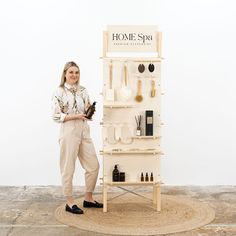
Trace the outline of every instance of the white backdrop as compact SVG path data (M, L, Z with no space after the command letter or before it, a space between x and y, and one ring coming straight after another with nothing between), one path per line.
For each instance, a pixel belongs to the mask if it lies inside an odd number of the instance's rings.
M98 101L96 116L91 124L91 133L98 153L102 145L100 123L102 115L102 102L100 94L102 86L102 64L99 58L102 54L102 31L109 25L117 24L158 25L163 34L163 54L165 58L162 69L162 83L165 94L162 98L162 116L164 121L162 144L165 155L162 162L162 172L163 180L166 184L187 185L205 185L236 184L236 147L234 143L236 139L236 92L236 59L236 2L232 0L177 0L152 0L87 1L69 0L44 0L36 1L24 0L20 1L9 0L0 2L0 21L1 37L0 50L1 82L0 103L1 107L0 124L0 164L0 185L60 185L59 158L59 147L57 141L59 126L51 120L51 99L52 93L59 83L65 61L75 60L81 67L81 84L87 87L92 100ZM79 185L84 185L83 171L78 163L74 182ZM102 166L102 159L99 155L99 160Z

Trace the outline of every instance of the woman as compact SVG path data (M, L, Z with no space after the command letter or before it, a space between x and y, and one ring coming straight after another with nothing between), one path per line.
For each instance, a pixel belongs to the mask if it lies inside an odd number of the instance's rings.
M83 214L83 210L74 204L74 199L72 195L72 183L76 159L78 157L82 166L85 170L85 178L86 188L85 199L83 203L83 207L89 207L102 208L103 204L99 203L93 199L92 194L94 190L96 183L99 169L99 165L93 143L90 137L90 131L85 112L90 105L89 97L85 88L80 85L80 70L77 64L73 62L67 62L65 65L61 78L61 82L53 97L53 120L62 124L59 137L60 151L60 168L61 172L63 193L66 198L66 203L65 210L75 214Z

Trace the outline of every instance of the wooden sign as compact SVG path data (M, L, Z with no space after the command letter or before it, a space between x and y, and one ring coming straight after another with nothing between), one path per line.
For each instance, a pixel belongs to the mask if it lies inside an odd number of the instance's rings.
M158 37L158 27L156 26L136 26L138 25L132 26L120 26L114 25L116 26L108 26L108 33L107 46L108 52L155 52L157 51Z

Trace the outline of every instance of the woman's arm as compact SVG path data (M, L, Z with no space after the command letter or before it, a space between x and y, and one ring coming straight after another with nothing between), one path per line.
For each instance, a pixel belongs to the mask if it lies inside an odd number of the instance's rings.
M64 122L72 120L75 120L79 119L83 120L87 120L87 117L86 119L85 114L67 114L64 119Z
M85 114L66 114L66 110L68 110L68 104L63 104L62 99L62 94L63 90L60 88L58 88L54 93L52 99L52 116L54 121L60 123L66 122L67 121L79 119L84 120L86 120Z

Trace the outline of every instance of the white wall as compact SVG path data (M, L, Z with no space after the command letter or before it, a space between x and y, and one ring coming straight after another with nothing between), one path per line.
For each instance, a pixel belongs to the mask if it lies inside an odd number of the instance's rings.
M158 24L163 33L163 53L165 58L162 71L163 90L166 92L162 102L163 122L166 124L163 129L163 149L166 154L163 158L162 167L163 181L167 184L183 185L188 184L210 185L223 184L236 184L236 147L234 143L236 139L236 113L235 109L236 99L236 71L236 46L236 2L232 0L192 0L162 0L131 1L125 0L114 1L42 0L38 1L22 0L23 1L11 0L0 2L0 20L1 36L0 51L1 81L0 104L1 109L0 122L0 164L0 185L51 185L60 184L59 161L59 150L57 139L59 126L51 121L51 94L59 83L61 71L66 61L75 60L81 67L81 84L87 87L92 99L99 102L95 119L91 125L91 131L97 151L101 148L100 122L102 115L102 103L100 93L102 86L102 64L99 58L102 53L102 31L106 29L106 25L119 24ZM83 174L78 162L78 168L75 178L75 184L84 185Z

